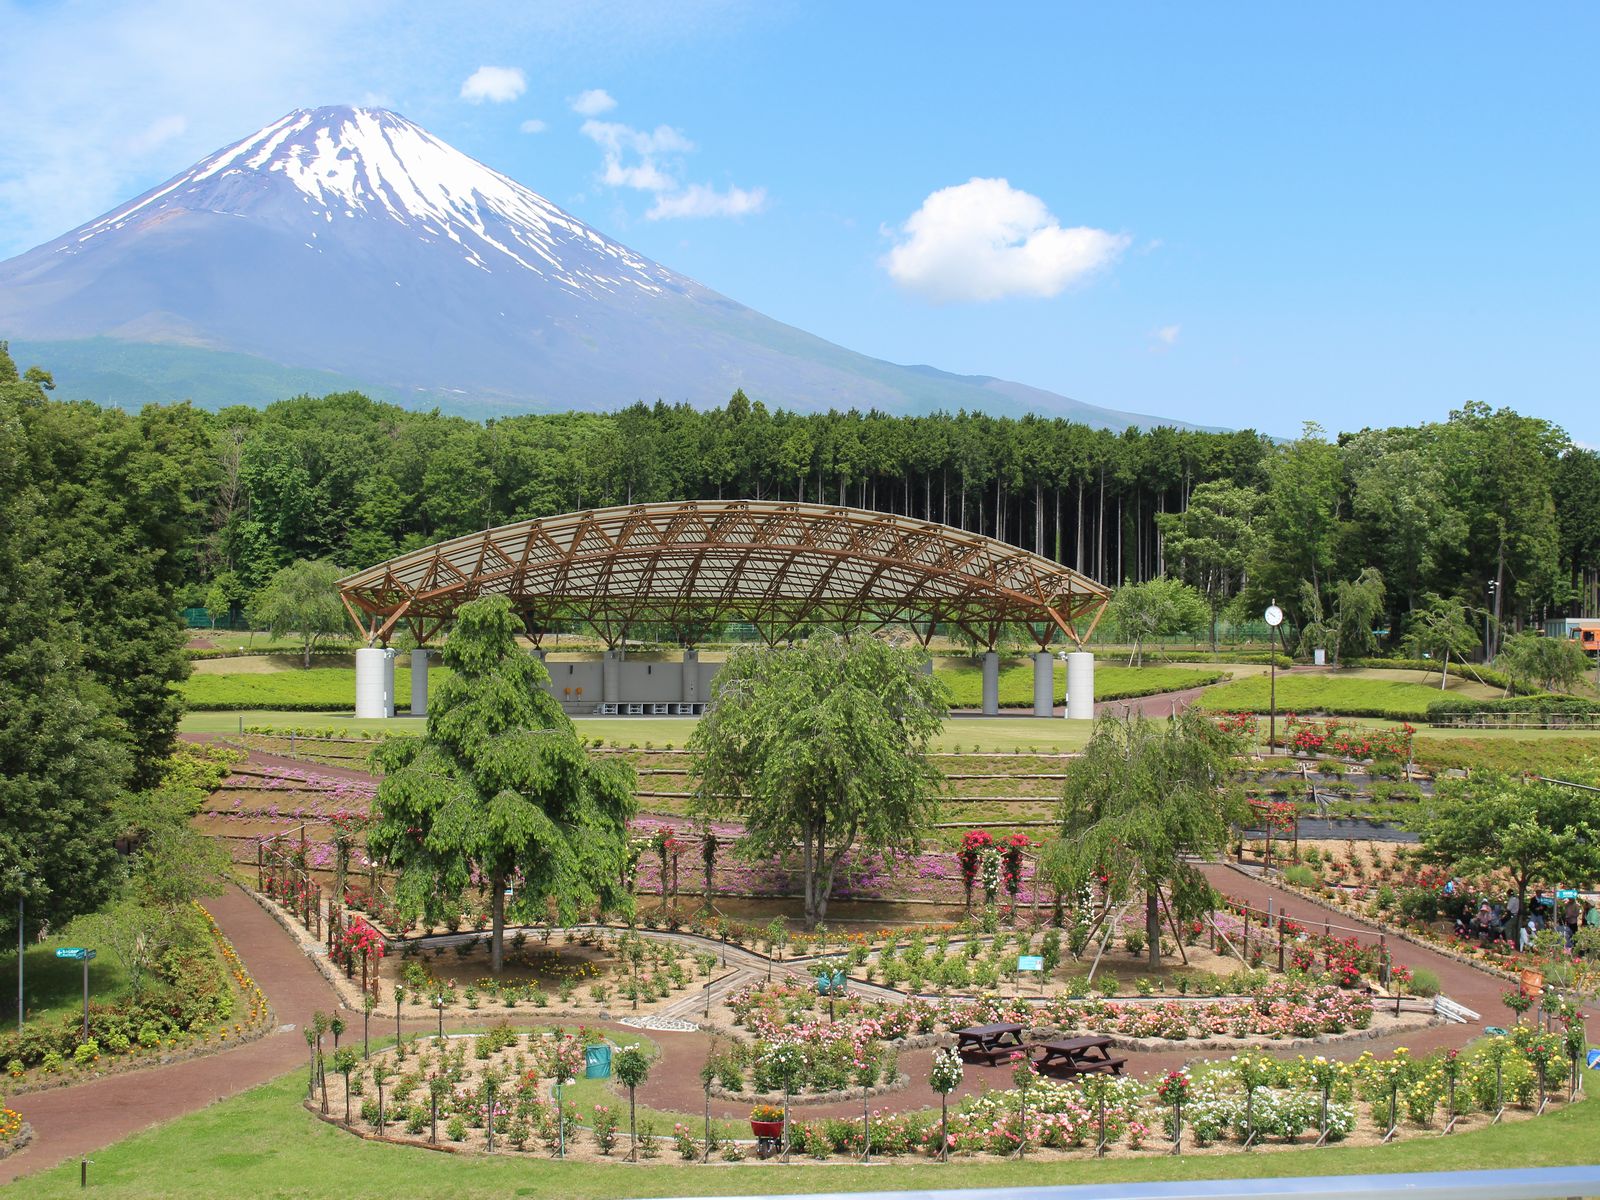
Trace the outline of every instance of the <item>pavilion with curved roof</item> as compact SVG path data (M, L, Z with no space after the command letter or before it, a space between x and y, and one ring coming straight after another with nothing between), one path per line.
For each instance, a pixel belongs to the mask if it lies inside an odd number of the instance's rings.
M536 644L554 627L581 624L593 629L615 660L631 632L646 626L669 629L672 639L691 649L707 630L732 622L746 622L770 645L788 640L812 627L907 626L926 644L938 625L954 626L990 652L985 656L985 710L997 642L1005 625L1027 626L1047 661L1049 644L1060 635L1080 652L1110 597L1104 586L1058 563L986 536L891 513L795 502L697 500L609 507L523 521L437 543L353 574L339 582L342 601L370 648L385 644L403 621L423 644L448 624L459 605L485 595L506 595ZM603 696L598 705L625 703L620 696Z

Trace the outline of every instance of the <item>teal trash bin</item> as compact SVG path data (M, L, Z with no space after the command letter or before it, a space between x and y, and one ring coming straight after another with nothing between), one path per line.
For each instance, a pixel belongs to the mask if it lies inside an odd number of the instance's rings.
M605 1043L586 1046L585 1054L585 1077L592 1079L610 1078L611 1070L611 1046Z

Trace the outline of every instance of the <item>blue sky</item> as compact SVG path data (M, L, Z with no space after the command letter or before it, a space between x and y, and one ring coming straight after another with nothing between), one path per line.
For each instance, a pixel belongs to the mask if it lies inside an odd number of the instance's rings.
M1549 417L1582 442L1600 445L1600 139L1597 5L1086 6L913 3L367 3L338 6L295 0L223 14L213 3L0 3L0 257L57 235L297 106L384 103L649 256L770 315L874 356L1010 378L1115 408L1291 434L1308 418L1335 429L1436 419L1472 399Z

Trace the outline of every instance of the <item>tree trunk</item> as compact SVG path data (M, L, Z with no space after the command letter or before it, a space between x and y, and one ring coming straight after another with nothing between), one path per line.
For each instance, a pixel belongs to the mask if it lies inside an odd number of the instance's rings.
M1148 962L1151 968L1159 968L1161 925L1160 921L1158 885L1152 884L1147 891L1146 906L1146 930Z
M491 945L491 973L497 977L502 973L504 962L504 930L505 922L504 873L498 870L491 873L491 902L492 922Z

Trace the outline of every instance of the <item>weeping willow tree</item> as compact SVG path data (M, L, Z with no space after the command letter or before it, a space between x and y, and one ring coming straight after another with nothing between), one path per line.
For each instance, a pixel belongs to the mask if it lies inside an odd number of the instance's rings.
M1152 721L1140 715L1101 715L1082 755L1068 764L1060 811L1061 833L1047 853L1046 867L1063 893L1075 894L1093 877L1105 877L1108 896L1115 903L1144 892L1149 964L1158 966L1161 931L1160 894L1165 887L1178 920L1198 919L1212 907L1212 889L1190 859L1212 856L1225 846L1232 825L1245 817L1245 803L1231 776L1233 741L1208 718L1191 710L1172 718Z
M517 621L506 599L492 596L462 606L441 657L453 673L440 683L430 707L425 738L390 738L373 755L386 774L375 799L376 820L369 833L369 849L399 873L396 899L401 908L435 922L461 910L462 897L472 888L487 889L492 914L491 965L496 975L502 971L507 884L515 888L509 911L515 916L545 918L553 901L558 918L567 923L588 907L621 908L631 902L624 888L628 822L636 809L631 768L591 759L558 703L543 689L549 678L543 666L515 644Z

